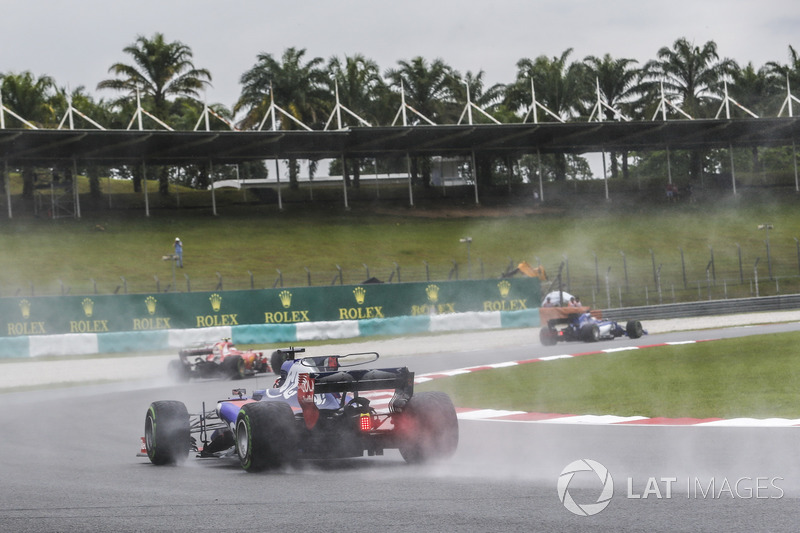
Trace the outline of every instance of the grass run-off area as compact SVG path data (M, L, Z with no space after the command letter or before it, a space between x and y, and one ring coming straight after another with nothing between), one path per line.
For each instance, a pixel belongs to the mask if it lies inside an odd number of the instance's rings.
M439 281L458 278L497 278L510 266L526 260L534 266L541 263L552 277L565 262L564 279L584 302L597 308L740 297L800 292L798 198L793 191L783 194L741 192L737 199L701 197L695 204L615 197L610 202L593 195L556 197L543 206L523 197L476 207L471 199L433 201L413 207L396 202L363 200L346 209L337 204L312 201L286 203L281 211L274 205L242 200L242 193L219 194L217 216L208 207L192 206L190 193L182 194L180 207L153 206L149 217L140 207L120 207L120 198L85 209L81 219L36 217L21 212L0 224L0 296L110 293L126 289L135 294L167 289L174 279L170 261L163 261L177 235L184 243L185 267L174 274L176 289L198 291L243 289L283 286L327 285L340 282L354 285L372 276L384 281ZM757 226L765 223L773 224L768 234ZM473 238L469 246L460 241L467 236ZM769 262L765 241L770 240Z
M437 379L417 386L417 390L439 390L449 393L458 407L485 408L579 415L583 414L680 418L800 418L800 404L797 400L797 391L800 384L800 333L770 334L689 344L652 347L639 350L583 355L579 357L549 360Z

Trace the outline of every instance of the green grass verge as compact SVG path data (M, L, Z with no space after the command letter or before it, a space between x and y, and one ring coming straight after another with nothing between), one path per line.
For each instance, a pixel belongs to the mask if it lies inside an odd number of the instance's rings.
M727 418L741 417L762 418L800 418L800 404L797 400L797 391L800 386L800 355L797 349L800 339L800 332L727 339L694 344L656 347L643 350L588 355L484 371L436 380L419 385L417 390L439 390L449 393L458 407L518 410L530 412L658 417Z
M220 191L216 198L219 216L212 216L209 192L172 188L170 196L159 196L150 186L150 218L144 215L143 195L117 190L130 183L112 181L114 195L93 201L83 199L83 219L48 219L46 201L38 218L22 208L28 203L14 197L15 215L0 228L0 297L23 295L91 294L94 290L106 294L127 289L132 293L154 292L157 278L162 292L173 280L171 262L163 260L177 235L184 241L185 267L175 273L177 290L215 290L221 278L224 290L249 289L251 272L255 288L273 287L281 275L285 286L323 285L331 285L341 268L344 284L359 284L369 275L383 280L406 281L446 280L456 262L461 276L496 278L512 263L542 263L552 276L565 259L569 265L565 273L573 292L595 308L755 296L754 266L758 260L759 296L800 292L797 216L798 195L791 190L743 190L737 198L709 192L696 203L669 204L651 191L614 192L611 201L602 200L601 191L582 192L568 188L548 195L544 206L535 205L526 192L497 191L482 198L480 207L470 197L418 198L413 209L406 200L389 199L385 189L379 198L365 188L352 191L350 209L344 209L339 199L322 200L327 188L317 188L312 201L309 188L286 192L283 211L273 203L261 204L239 191ZM764 231L756 229L762 223L774 224L769 233L771 261L767 262ZM469 269L467 251L460 238L472 236ZM528 208L524 215L514 215L512 208ZM660 274L661 296L655 284L656 272ZM88 187L80 177L82 191Z

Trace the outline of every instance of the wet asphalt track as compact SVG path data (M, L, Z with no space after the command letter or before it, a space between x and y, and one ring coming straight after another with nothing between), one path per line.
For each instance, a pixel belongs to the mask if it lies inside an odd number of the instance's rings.
M156 399L182 399L192 411L229 393L230 382L204 382L173 386L137 383L1 395L2 453L0 457L0 531L312 531L331 530L370 531L796 531L800 522L800 428L661 427L537 424L479 421L461 421L461 444L453 460L426 467L406 466L396 451L389 451L383 457L309 464L281 473L247 474L234 463L191 459L182 467L153 467L146 459L136 458L146 407ZM607 508L595 516L575 516L561 504L555 485L564 466L583 457L603 463L614 479L614 494ZM544 348L534 339L530 345L510 350L388 358L392 365L406 364L419 373L474 365L581 351L585 346L573 344ZM798 329L795 324L647 336L635 343L641 345L692 338L699 339ZM581 472L571 482L569 493L579 504L594 503L600 492L600 481L589 472ZM635 341L619 339L590 347L621 346ZM263 379L241 383L249 389L266 386Z

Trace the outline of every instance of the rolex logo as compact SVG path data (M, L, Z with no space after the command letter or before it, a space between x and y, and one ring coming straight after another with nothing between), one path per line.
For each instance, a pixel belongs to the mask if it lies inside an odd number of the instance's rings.
M89 298L85 298L82 302L82 307L86 317L88 318L92 317L93 311L94 302Z
M154 315L156 311L157 299L152 296L148 296L145 300L145 304L148 312L150 315Z
M359 305L363 304L365 300L366 290L365 288L358 286L360 287L356 287L353 291L356 301Z
M24 299L19 302L19 306L23 317L25 319L29 319L30 315L31 305L29 301L25 299Z
M219 312L221 307L222 298L219 294L215 293L208 297L210 301L214 312Z
M425 290L427 295L428 301L432 303L436 303L438 301L438 297L439 287L435 285L429 285Z
M501 297L505 299L506 298L508 297L510 291L511 285L509 281L505 280L502 281L497 284Z
M292 294L289 290L284 290L279 293L279 297L283 308L289 308L291 305Z

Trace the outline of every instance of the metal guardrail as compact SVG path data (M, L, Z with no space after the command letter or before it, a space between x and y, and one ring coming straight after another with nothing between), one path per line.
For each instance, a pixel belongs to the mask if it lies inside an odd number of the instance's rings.
M704 301L646 306L606 309L601 310L603 318L614 320L651 320L708 316L745 313L800 309L800 294L763 297Z

